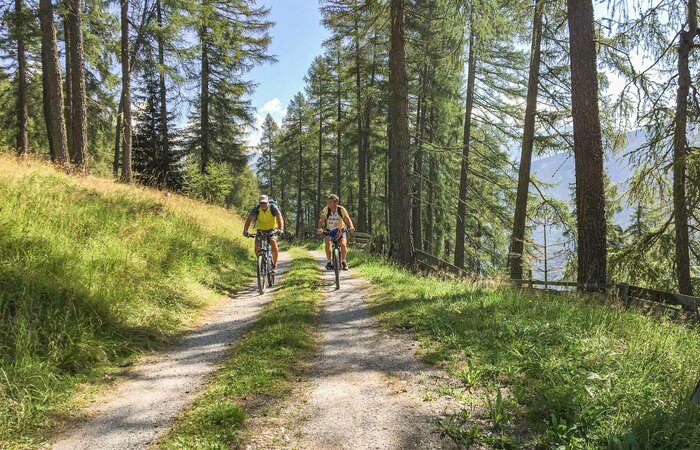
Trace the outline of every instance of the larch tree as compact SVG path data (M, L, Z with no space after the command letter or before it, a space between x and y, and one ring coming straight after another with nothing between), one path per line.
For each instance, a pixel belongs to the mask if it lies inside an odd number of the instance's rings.
M70 121L71 127L69 149L72 165L79 171L84 173L87 169L87 97L85 73L85 58L83 36L83 0L68 0L68 22L70 41L70 76L71 82L70 91L71 117Z
M577 281L585 289L595 290L604 288L606 281L606 268L607 258L603 155L598 96L598 77L594 29L593 0L567 0L571 69L575 167L576 177L577 241Z
M389 64L390 71L389 78L390 89L389 102L390 140L389 145L392 200L389 205L390 211L390 230L395 246L393 255L401 263L408 266L414 265L414 250L411 226L411 179L408 104L408 81L406 71L405 46L405 0L391 0L390 7L390 41Z
M130 56L129 33L129 0L121 0L121 60L122 82L122 96L121 98L122 110L121 120L122 124L122 154L121 161L122 165L121 180L126 183L131 183L133 179L132 154L132 126L131 103L131 79Z

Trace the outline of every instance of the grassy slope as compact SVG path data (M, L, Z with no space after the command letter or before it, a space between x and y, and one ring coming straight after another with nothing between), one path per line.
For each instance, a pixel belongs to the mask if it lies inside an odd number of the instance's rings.
M226 290L240 286L252 273L250 244L233 237L241 234L241 221L228 211L176 196L165 197L158 191L126 186L95 178L76 179L57 172L48 166L33 162L18 165L14 159L0 156L0 402L0 446L35 445L56 414L68 409L77 384L164 342L192 323L203 307L219 300L216 290Z
M355 253L352 258L353 268L377 287L372 309L386 326L414 328L427 348L425 358L434 362L446 360L446 367L464 381L464 388L484 395L486 429L470 428L468 413L445 424L446 431L465 442L479 442L498 447L537 446L541 448L618 448L681 449L700 448L700 407L688 401L700 374L700 329L650 317L612 305L604 306L573 297L522 293L510 289L441 281L433 278L418 278L366 255Z
M270 397L279 399L289 392L290 380L298 370L300 364L313 350L315 342L312 326L320 293L320 275L317 262L304 251L298 248L292 250L293 262L270 306L265 309L258 320L235 347L233 354L188 411L182 414L172 429L159 443L160 448L171 449L193 448L224 449L241 445L240 428L245 420L245 404Z

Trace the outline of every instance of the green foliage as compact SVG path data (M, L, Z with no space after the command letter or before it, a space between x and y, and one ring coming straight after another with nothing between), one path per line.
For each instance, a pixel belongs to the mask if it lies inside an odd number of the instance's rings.
M158 444L164 449L200 448L223 449L241 445L239 434L245 418L245 404L255 398L270 400L283 398L289 393L291 384L303 361L311 355L316 343L313 325L321 290L321 282L317 262L306 251L297 248L290 251L293 259L291 268L284 278L269 307L265 309L258 320L237 344L231 357L190 409L180 416L172 429Z
M483 374L468 380L464 387L483 392L490 425L498 442L488 442L491 446L513 448L536 446L543 448L642 448L653 449L694 448L700 446L700 408L688 400L700 374L694 362L700 357L700 330L696 327L640 314L613 304L600 304L586 298L521 292L503 287L444 281L433 278L419 278L360 253L355 253L354 269L376 286L378 292L371 308L386 326L413 329L429 349L450 355L446 368L460 377L482 368ZM487 441L476 432L458 427L459 417L444 425L448 434L460 436L464 440Z
M252 260L248 245L231 237L240 234L241 222L223 210L174 196L164 200L159 192L130 188L99 180L76 180L41 166L20 166L3 157L0 162L0 313L0 404L0 447L14 447L21 444L33 445L53 422L54 414L72 411L70 402L78 382L88 380L103 371L166 342L192 322L201 308L219 297L215 291L229 291L239 287L251 276Z

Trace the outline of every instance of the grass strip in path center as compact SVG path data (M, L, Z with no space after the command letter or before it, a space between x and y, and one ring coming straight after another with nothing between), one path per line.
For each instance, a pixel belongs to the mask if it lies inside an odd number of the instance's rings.
M187 411L180 415L169 432L159 440L157 447L165 449L199 448L222 449L240 445L240 433L245 420L247 405L264 403L272 399L281 399L290 392L292 382L302 363L314 350L316 342L313 326L321 293L321 280L317 262L304 250L294 247L290 252L292 259L291 267L274 296L271 303L263 312L258 320L236 345L231 356Z

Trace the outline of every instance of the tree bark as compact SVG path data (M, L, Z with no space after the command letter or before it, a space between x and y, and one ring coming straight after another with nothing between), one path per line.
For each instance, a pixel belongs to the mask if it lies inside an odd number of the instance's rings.
M131 149L132 139L131 114L131 96L130 73L129 24L129 0L121 0L121 47L122 69L122 100L121 102L123 107L122 118L123 135L122 140L122 156L121 160L122 164L121 180L126 183L131 183L133 180L132 155Z
M210 160L210 141L209 137L210 132L209 107L209 76L208 41L208 31L206 25L203 25L201 33L201 84L200 109L201 154L200 169L201 174L207 174Z
M70 4L68 19L70 39L70 55L71 99L71 140L70 151L72 164L81 172L85 172L87 168L87 124L85 71L83 37L83 21L82 0L69 0Z
M42 43L41 54L42 80L42 109L45 122L46 131L48 139L49 153L50 159L52 163L56 163L56 151L54 147L54 143L51 137L52 132L51 123L51 114L50 101L48 77L47 61L47 54Z
M26 72L25 31L23 4L23 0L15 0L15 30L17 39L18 83L17 110L17 124L16 149L19 157L26 157L29 151L28 132L28 98Z
M65 56L64 54L65 66L64 99L65 99L64 111L64 115L66 126L67 143L72 146L71 128L72 98L71 60L70 29L68 22L68 11L70 7L70 0L65 0L66 8L63 19Z
M121 145L122 122L123 106L123 92L120 96L120 102L118 108L116 119L115 136L114 148L113 161L113 175L115 178L119 176L119 169L121 165L120 155Z
M336 193L342 202L341 185L341 179L342 155L341 151L342 139L341 127L342 115L342 92L341 69L341 44L339 40L337 47L337 58L336 65L337 87L337 122L336 153L336 165L335 188Z
M61 77L55 28L54 23L53 6L50 0L39 0L39 6L42 37L43 69L44 84L47 89L47 93L44 97L45 103L44 107L48 112L49 121L47 125L48 137L54 158L54 162L65 167L68 162L65 124L63 114L63 98L61 90Z
M411 210L411 178L408 103L408 84L406 72L405 47L405 7L404 0L391 0L390 8L391 31L389 59L390 72L389 76L390 92L389 110L390 126L390 152L392 200L390 204L390 210L391 219L389 225L391 236L397 247L393 252L394 257L402 264L412 267L414 263L414 249L412 237Z
M303 135L303 125L302 118L299 118L298 128L299 126L299 144L298 163L297 186L297 212L296 217L295 232L298 238L301 237L302 217L303 209L302 200L303 180L302 176L303 168L303 144L301 140Z
M423 184L422 176L423 168L423 144L425 123L426 99L427 67L424 65L420 78L420 83L421 87L418 101L417 120L417 151L414 160L414 169L413 167L414 178L412 198L412 225L414 246L418 250L423 250L422 210Z
M603 158L598 99L598 86L594 29L594 16L592 0L567 0L570 43L570 53L575 164L576 178L576 197L578 240L577 244L578 264L578 282L586 290L597 290L606 284L606 262L607 257Z
M522 279L523 273L524 243L531 165L534 140L541 55L540 55L542 32L542 19L545 0L536 0L533 24L528 87L522 144L515 212L510 254L510 278L516 280Z
M436 238L435 233L435 206L434 204L436 200L435 191L435 186L437 183L437 169L434 155L430 154L428 158L429 172L428 195L428 199L426 207L426 211L427 219L426 228L425 251L434 255L435 248L433 244ZM431 104L429 124L430 122L429 143L432 145L433 141L434 107Z
M161 185L166 186L169 174L171 158L170 152L169 131L167 103L167 95L165 73L164 38L164 34L163 30L164 24L161 0L157 0L156 5L157 20L159 29L158 38L159 83L161 130L161 172L159 175Z
M468 179L472 113L474 101L474 95L476 64L476 39L475 32L472 28L470 32L468 62L468 73L463 137L463 145L458 203L457 213L455 247L454 261L456 266L464 269L464 258L465 238L467 203Z
M365 141L363 122L363 117L361 71L360 34L359 25L356 17L354 25L355 29L354 45L355 47L355 71L356 93L356 106L357 137L358 159L358 199L357 226L358 230L366 231L367 227L367 222L366 215L367 211L366 198L366 166L367 168ZM357 5L355 1L356 9Z
M323 123L324 119L323 102L323 80L319 78L319 85L320 89L318 101L319 111L319 127L317 172L316 189L316 202L314 212L314 216L317 220L320 214L320 207L322 199L321 194L322 171L323 155Z
M679 77L676 102L676 110L674 124L673 153L673 171L674 175L673 186L673 192L676 262L676 274L679 292L685 295L692 295L693 289L690 273L690 266L688 216L686 193L686 160L688 152L687 131L688 98L691 85L691 74L689 66L689 58L694 39L697 35L697 0L688 0L687 4L688 18L688 32L684 28L680 33L680 41L678 59L678 73Z

